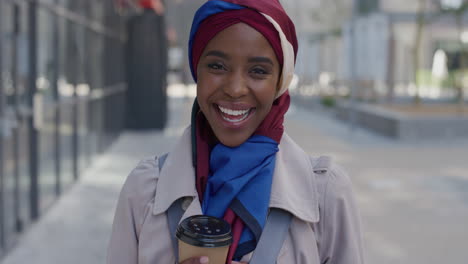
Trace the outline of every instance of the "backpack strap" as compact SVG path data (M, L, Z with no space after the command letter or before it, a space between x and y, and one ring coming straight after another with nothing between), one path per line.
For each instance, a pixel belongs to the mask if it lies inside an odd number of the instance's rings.
M164 154L158 158L159 171L161 171L162 168L169 153L166 153Z
M179 199L172 203L167 212L167 220L168 222L171 239L174 251L174 255L176 260L176 263L180 263L178 261L178 242L176 238L176 231L180 220L185 210L184 210L182 206L184 199L185 198L179 198ZM169 153L165 153L158 158L159 172L163 167L166 159Z
M252 264L269 263L276 263L277 258L281 249L289 229L292 219L292 215L288 212L284 210L276 208L271 208L267 221L260 237L260 239L249 263Z
M174 202L169 208L167 214L167 218L169 226L171 238L173 246L175 259L176 259L176 263L179 263L178 256L178 242L176 238L176 231L180 220L184 212L182 205L184 198L180 198Z

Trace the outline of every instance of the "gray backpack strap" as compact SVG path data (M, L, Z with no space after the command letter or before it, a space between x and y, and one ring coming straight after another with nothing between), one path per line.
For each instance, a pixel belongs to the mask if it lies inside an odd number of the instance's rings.
M169 227L170 233L171 238L173 246L175 259L176 259L176 263L180 263L178 261L178 242L176 238L176 231L180 220L184 212L182 205L184 198L181 198L172 203L167 212L167 219ZM158 158L159 170L161 171L162 168L169 153L165 153L165 154L161 156Z
M181 198L177 200L169 207L167 214L167 218L169 226L171 238L173 246L175 258L176 258L176 263L180 263L178 261L178 242L176 236L176 231L180 220L184 212L182 205L184 198Z
M260 237L260 239L249 263L252 264L271 264L275 263L283 244L289 229L292 218L292 215L288 212L282 209L272 208L267 219L267 221Z
M169 153L166 153L164 154L158 158L159 171L161 171L162 168Z

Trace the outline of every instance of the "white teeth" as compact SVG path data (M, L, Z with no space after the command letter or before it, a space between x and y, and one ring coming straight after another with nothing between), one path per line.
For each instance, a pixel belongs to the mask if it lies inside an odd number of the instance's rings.
M219 106L218 106L220 110L224 113L229 114L227 115L238 116L247 114L250 110L251 109L243 110L233 110L229 109Z
M239 122L245 120L248 116L248 114L245 114L245 115L238 119L231 119L224 116L222 116L223 119L230 122Z
M239 122L245 120L249 115L251 109L243 110L233 110L218 106L221 112L227 114L231 116L238 116L240 117L236 119L232 119L227 117L223 115L221 115L224 120L231 122Z

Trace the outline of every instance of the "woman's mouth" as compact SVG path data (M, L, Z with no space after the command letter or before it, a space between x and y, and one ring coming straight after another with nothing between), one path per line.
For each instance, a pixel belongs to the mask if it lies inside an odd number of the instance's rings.
M227 108L223 108L225 107L218 106L219 110L221 111L221 115L224 120L235 123L236 122L240 122L246 119L252 109L253 108L242 110L234 110Z
M223 120L233 125L241 125L240 123L248 118L255 108L251 108L239 109L232 109L218 105L216 105Z

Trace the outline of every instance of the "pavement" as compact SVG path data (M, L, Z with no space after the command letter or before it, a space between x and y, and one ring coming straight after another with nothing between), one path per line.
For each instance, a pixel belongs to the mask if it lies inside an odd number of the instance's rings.
M286 119L286 131L311 155L328 155L348 170L351 176L362 216L368 263L388 264L405 263L412 264L467 263L468 259L468 193L468 140L426 141L401 142L384 138L358 128L351 130L348 125L332 118L329 113L306 110L292 105ZM106 250L118 194L127 175L140 159L169 151L188 123L192 99L170 99L170 121L167 129L163 131L135 132L125 131L108 151L96 159L77 183L54 204L52 208L21 237L18 244L0 263L5 264L22 264L32 262L36 264L83 263L92 264L105 263Z

